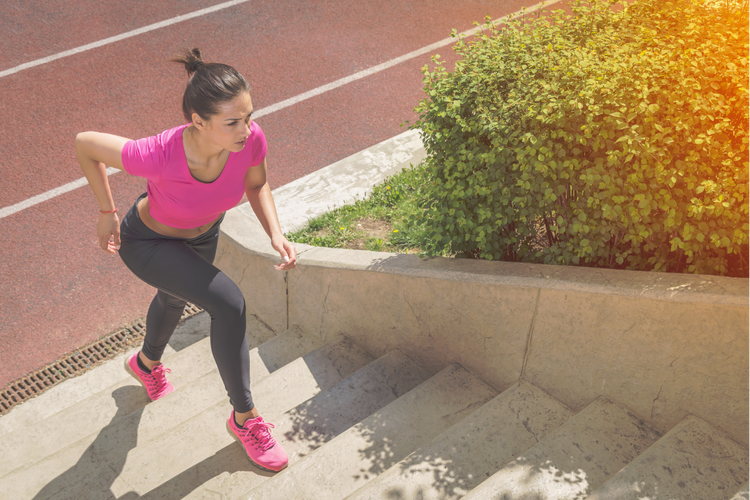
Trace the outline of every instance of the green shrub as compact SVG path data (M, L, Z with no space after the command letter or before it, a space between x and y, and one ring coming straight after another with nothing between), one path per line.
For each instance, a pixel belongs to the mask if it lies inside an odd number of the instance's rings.
M748 3L735 0L645 0L622 6L598 0L572 3L572 16L561 11L509 21L504 30L488 22L474 39L459 39L454 49L462 58L451 72L435 57L436 67L423 69L426 96L417 107L419 128L428 153L429 184L421 223L425 229L421 246L428 254L457 253L480 258L646 270L727 274L728 259L746 254L748 241Z

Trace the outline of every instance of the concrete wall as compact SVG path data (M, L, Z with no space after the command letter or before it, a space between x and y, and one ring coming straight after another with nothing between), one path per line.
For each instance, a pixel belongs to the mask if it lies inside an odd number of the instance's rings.
M286 273L275 271L271 264L280 261L257 222L245 209L229 211L223 227L217 264L240 285L246 297L252 321L261 321L277 334L294 324L324 340L343 333L377 356L397 347L429 369L438 370L454 360L501 391L523 377L577 411L603 394L664 432L691 413L717 426L741 444L748 445L748 279L606 270L441 258L421 260L418 256L318 248L298 244L298 268Z

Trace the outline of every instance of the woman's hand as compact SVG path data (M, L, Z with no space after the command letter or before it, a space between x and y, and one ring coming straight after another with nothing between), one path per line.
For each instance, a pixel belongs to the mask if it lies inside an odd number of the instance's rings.
M270 187L267 182L267 166L265 157L260 165L249 168L245 177L245 190L249 203L266 233L271 239L272 246L280 255L284 262L273 267L278 270L284 271L292 269L296 266L296 248L283 236L278 219Z
M83 132L76 135L75 146L78 160L84 174L98 202L100 210L109 211L115 207L107 177L106 165L122 170L122 153L124 145L130 140L122 137L96 132ZM97 226L97 232L98 242L101 248L111 254L116 254L120 246L120 230L119 219L115 212L100 214Z
M120 222L116 212L111 213L100 214L97 226L98 241L101 248L111 254L115 254L120 247Z
M274 269L285 271L292 269L296 266L296 250L291 242L290 242L282 235L280 234L271 238L271 243L274 249L278 251L284 261L282 264L274 265Z

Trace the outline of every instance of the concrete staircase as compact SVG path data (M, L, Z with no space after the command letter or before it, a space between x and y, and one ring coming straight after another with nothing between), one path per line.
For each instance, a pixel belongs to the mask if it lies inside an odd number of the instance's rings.
M265 419L277 425L273 433L290 455L290 467L276 475L255 469L224 427L230 408L205 338L164 357L177 391L158 401L149 403L144 390L121 368L125 356L69 381L0 417L0 497L10 499L280 499L519 499L643 499L748 500L748 451L698 418L689 417L662 436L614 402L599 398L577 414L524 380L500 392L454 363L433 374L396 349L377 359L343 335L324 344L299 329L291 329L251 350L252 395Z

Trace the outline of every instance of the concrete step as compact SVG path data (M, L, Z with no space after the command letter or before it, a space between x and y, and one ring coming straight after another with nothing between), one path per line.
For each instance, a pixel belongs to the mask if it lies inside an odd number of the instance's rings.
M196 412L224 399L225 390L218 375L211 351L209 337L190 346L164 356L164 363L173 371L167 376L177 390L186 389L181 395L169 395L155 403L151 404L140 384L123 369L124 362L134 350L111 363L118 369L114 372L111 365L103 375L117 382L105 389L82 400L78 399L69 387L68 392L78 403L34 423L32 428L23 426L9 433L0 440L0 455L9 458L0 463L0 478L14 470L28 466L122 419L139 420L139 439L148 439L153 426L145 425L154 414L177 412L184 415L179 409L183 404L181 399L188 398ZM298 329L294 329L283 333L268 343L251 350L251 380L258 380L303 354L314 348L315 339Z
M529 383L522 382L510 388L440 435L429 444L413 453L359 490L348 496L345 500L390 500L395 498L429 500L442 500L459 499L506 464L530 448L570 418L574 414L559 402Z
M745 483L734 496L732 496L730 500L746 500L750 499L750 490L748 484L749 483Z
M589 500L635 500L646 497L652 500L682 499L727 500L748 480L748 463L746 450L701 419L689 416L591 495Z
M422 367L399 351L392 351L338 383L326 392L321 393L274 420L276 427L273 433L289 455L290 465L295 463L376 411L393 401L429 378L431 374ZM259 474L257 469L249 465L245 456L241 454L235 463L225 462L222 467L208 469L204 467L194 475L190 473L151 492L144 497L150 499L177 498L191 500L210 498L234 499L258 486L268 479L268 474Z
M189 460L201 461L232 442L223 427L230 410L223 386L217 374L213 371L185 389L181 389L122 418L116 418L109 424L36 463L15 471L0 479L0 487L16 498L108 498L107 495L142 494L193 465ZM264 413L282 413L321 391L334 385L343 378L369 363L373 358L345 338L341 337L277 370L272 374L252 384L254 398ZM143 391L141 387L129 386L116 389L111 396L117 401ZM218 434L219 440L212 438L212 434Z
M445 430L471 414L496 395L496 391L454 363L414 389L335 438L309 456L296 463L240 498L265 499L340 499L355 491Z
M123 381L130 381L134 386L138 383L122 369L125 355L121 355L80 375L64 381L49 389L40 395L15 407L8 413L0 418L0 440L13 431L33 430L37 424L46 418L57 414ZM188 319L177 327L165 351L164 358L166 360L180 353L188 347L207 337L210 324L208 313L202 312Z
M257 381L300 357L312 352L321 346L322 342L318 337L308 334L297 327L293 327L250 350L250 381Z
M513 499L540 498L547 500L564 500L584 498L602 485L617 472L639 455L658 439L659 435L637 418L605 399L600 398L565 423L522 455L509 463L466 495L465 500Z
M141 412L149 402L146 392L138 382L124 370L124 361L132 352L117 358L119 370L128 378L116 377L121 379L113 385L57 413L37 421L32 428L22 427L10 432L0 440L0 454L10 459L0 462L0 477L4 476L12 471L32 464L121 419L135 412ZM167 376L177 389L184 388L196 379L215 369L207 338L190 347L165 359L165 364L174 371ZM173 399L172 394L163 399Z

